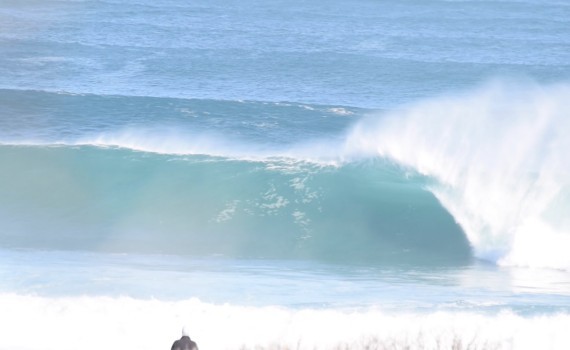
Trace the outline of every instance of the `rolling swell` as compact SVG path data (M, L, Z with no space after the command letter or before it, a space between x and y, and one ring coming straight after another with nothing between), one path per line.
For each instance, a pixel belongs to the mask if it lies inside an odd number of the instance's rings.
M255 145L254 151L258 153L260 148L279 145L289 145L319 138L342 137L347 127L369 110L353 107L315 105L287 102L234 101L199 99L188 99L146 96L124 96L68 93L64 92L0 89L0 104L3 108L0 120L0 143L33 144L104 144L122 142L116 146L133 146L126 143L132 134L139 141L151 135L158 135L157 140L147 151L160 152L160 143L173 143L172 137L180 136L186 140L198 137L215 139L216 143L232 141L232 149L237 142ZM189 153L189 149L171 148L161 150L165 153Z
M283 158L269 158L263 161L252 161L197 155L180 156L139 152L123 148L84 146L30 146L4 145L0 148L0 162L6 167L0 176L1 245L21 248L70 249L123 252L141 252L262 258L311 259L350 262L368 261L410 263L419 262L466 262L470 254L469 245L458 227L432 194L423 189L426 179L408 174L392 163L381 160L355 163L337 167Z

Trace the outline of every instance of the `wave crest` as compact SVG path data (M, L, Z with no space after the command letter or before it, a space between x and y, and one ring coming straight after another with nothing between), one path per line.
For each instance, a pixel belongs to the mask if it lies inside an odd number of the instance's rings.
M350 157L379 156L390 158L436 180L429 188L463 228L478 257L502 264L570 269L570 256L566 253L570 243L570 222L565 215L570 209L570 163L566 152L570 147L570 120L567 115L570 110L570 85L564 84L548 86L495 82L471 92L431 99L381 117L363 120L354 127L347 138L345 152Z

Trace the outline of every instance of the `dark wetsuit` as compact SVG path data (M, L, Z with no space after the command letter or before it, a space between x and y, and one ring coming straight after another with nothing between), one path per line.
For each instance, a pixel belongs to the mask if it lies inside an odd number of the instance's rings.
M187 336L182 336L180 339L175 341L172 346L171 350L198 350L197 344L193 341Z

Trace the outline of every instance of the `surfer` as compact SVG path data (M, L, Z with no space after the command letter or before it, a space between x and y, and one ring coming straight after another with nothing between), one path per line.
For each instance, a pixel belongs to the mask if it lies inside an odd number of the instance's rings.
M171 350L198 350L197 344L193 341L190 338L187 333L185 329L183 329L182 332L182 337L178 340L174 341L173 346L172 344Z

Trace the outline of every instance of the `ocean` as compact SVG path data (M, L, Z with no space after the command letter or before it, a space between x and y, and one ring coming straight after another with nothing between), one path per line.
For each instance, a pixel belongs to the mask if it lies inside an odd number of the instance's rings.
M570 349L570 49L570 3L562 0L316 0L312 1L206 0L0 0L0 349L168 349L184 328L201 349L311 349Z

